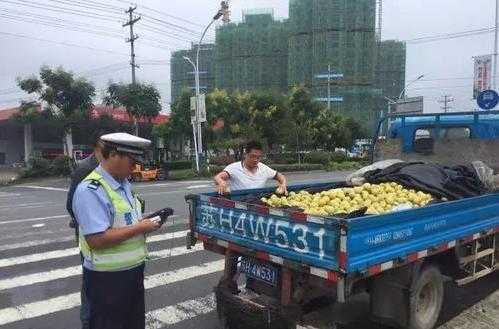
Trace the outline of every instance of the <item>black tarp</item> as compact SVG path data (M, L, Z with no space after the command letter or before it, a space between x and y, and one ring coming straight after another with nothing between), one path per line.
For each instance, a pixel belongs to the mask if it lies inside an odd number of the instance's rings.
M438 198L445 198L449 200L455 200L464 198L477 196L489 192L480 180L476 172L471 165L465 165L450 167L434 164L418 162L404 162L398 163L384 169L379 169L367 172L363 175L367 182L376 184L387 182L396 182L408 188L429 193Z

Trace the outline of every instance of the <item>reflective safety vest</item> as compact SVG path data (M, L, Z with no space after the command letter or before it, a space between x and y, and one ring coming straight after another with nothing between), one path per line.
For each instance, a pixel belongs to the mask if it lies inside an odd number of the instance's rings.
M144 262L147 257L147 251L145 237L144 235L139 235L124 241L112 247L103 249L96 250L91 248L80 230L79 237L79 247L84 257L92 263L94 271L117 271L131 268ZM122 228L127 226L134 225L141 219L142 215L140 200L134 195L133 207L118 193L114 190L98 172L93 171L82 181L92 181L96 184L102 186L106 192L114 208L114 219L111 228Z

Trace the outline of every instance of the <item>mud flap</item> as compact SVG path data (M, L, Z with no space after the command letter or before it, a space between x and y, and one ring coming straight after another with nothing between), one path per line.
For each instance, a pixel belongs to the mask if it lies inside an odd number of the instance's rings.
M371 319L375 322L391 326L406 327L409 321L409 311L410 289L412 280L419 271L421 263L416 263L387 272L372 278L369 286Z

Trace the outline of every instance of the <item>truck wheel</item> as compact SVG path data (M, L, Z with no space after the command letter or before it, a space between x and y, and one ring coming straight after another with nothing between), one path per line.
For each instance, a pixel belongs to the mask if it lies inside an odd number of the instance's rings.
M443 302L444 296L444 288L442 275L437 267L433 266L429 266L424 268L423 268L418 277L414 282L411 288L411 294L409 302L409 329L433 329L439 317Z

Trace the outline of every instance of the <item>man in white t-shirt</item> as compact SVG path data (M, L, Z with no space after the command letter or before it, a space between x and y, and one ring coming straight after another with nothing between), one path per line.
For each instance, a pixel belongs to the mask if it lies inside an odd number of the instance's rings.
M269 179L275 179L278 183L277 193L281 194L287 194L287 181L284 175L272 169L266 165L260 162L263 155L263 149L260 143L253 141L245 145L243 160L229 165L221 172L214 177L217 187L218 193L223 195L231 191L249 189L263 188Z

